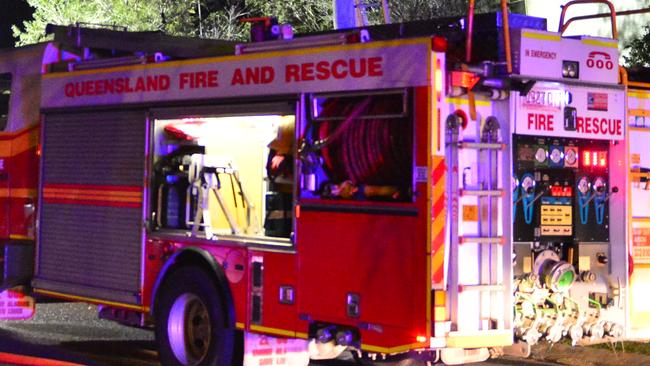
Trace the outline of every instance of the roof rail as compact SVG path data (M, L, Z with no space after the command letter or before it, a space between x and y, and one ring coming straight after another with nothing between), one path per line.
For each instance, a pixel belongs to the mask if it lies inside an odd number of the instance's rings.
M618 36L616 20L616 11L613 4L608 0L572 0L565 4L566 5L561 6L562 10L559 23L558 31L562 36L568 27L574 20L589 19L591 16L583 16L575 17L570 19L566 22L564 21L568 8L573 5L582 4L606 4L609 8L609 13L606 13L598 17L605 17L609 16L611 21L612 37L614 39L618 39Z
M90 28L72 25L66 26L48 24L46 28L46 34L54 34L54 41L66 46L78 48L86 48L121 51L131 53L139 52L149 54L162 53L177 58L190 58L229 55L234 55L236 42L232 41L204 39L166 35L160 32L131 32L107 29Z
M306 36L285 40L281 39L268 41L239 44L236 47L236 54L245 54L283 50L297 49L340 45L363 42L369 40L369 36L367 30L355 31L321 34L310 36Z
M508 0L501 0L500 4L502 20L504 31L503 33L504 37L504 41L506 64L506 70L508 74L512 73L512 68L511 43L510 36L509 17ZM473 34L474 22L475 0L469 0L468 9L466 43L466 53L465 62L470 63L472 59L472 50Z

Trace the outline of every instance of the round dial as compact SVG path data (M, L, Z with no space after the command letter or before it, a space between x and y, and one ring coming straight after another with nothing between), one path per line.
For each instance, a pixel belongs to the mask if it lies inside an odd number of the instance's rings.
M593 184L594 190L598 193L604 193L606 189L606 184L605 180L601 177L597 177Z
M538 148L535 154L535 159L536 159L538 163L542 163L546 160L547 154L545 149L540 147L541 148Z
M573 165L576 163L577 159L577 154L575 150L573 149L567 149L565 152L565 162L569 165Z
M580 193L585 194L591 189L590 184L587 178L587 177L582 176L578 182L578 189Z
M560 162L562 158L562 152L557 148L553 148L550 154L550 158L552 162L556 164Z
M530 189L535 187L535 180L532 178L533 177L528 175L524 177L522 182L521 185L524 192L527 193Z

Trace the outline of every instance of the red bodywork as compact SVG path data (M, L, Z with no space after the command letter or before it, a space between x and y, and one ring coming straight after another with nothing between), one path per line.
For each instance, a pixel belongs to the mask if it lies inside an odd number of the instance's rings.
M313 200L299 200L296 218L296 246L290 251L268 250L215 241L196 239L168 238L152 236L147 242L145 253L146 262L143 289L144 308L150 307L151 292L167 257L172 253L187 247L197 247L210 253L224 269L229 280L234 302L237 327L250 331L290 337L307 338L311 321L355 327L359 329L364 349L373 352L398 352L429 345L420 341L431 336L430 248L428 230L428 194L427 183L416 184L415 202L409 203L348 202L332 201L331 205ZM428 103L428 88L416 88L415 93L415 166L428 166L429 143L427 139ZM263 262L261 322L251 322L252 270L251 262ZM349 293L358 294L360 299L360 313L358 317L347 316L346 298ZM295 288L295 301L292 305L280 302L280 286ZM235 263L245 267L241 272L234 268Z
M2 147L0 158L4 161L0 170L0 207L4 207L4 212L9 214L0 219L0 238L9 239L33 239L33 215L26 211L25 204L35 204L38 180L38 138L39 130L38 126L33 126L14 133L6 133L0 134L0 143Z

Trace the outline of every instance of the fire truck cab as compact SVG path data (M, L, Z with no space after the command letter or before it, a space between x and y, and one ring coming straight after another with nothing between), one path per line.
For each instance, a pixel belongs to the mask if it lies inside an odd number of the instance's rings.
M21 259L19 280L5 285L27 284L38 295L98 304L100 317L155 330L162 363L171 365L236 364L306 364L310 358L362 357L377 360L402 356L455 364L486 360L490 348L525 354L539 341L619 339L630 332L628 253L630 199L626 84L619 81L617 38L563 37L561 32L548 32L545 19L509 14L505 12L426 22L379 26L245 44L166 38L158 35L54 26L53 56L45 63L34 94L13 88L7 131L0 137L5 164L0 169L10 220L0 225L6 243L5 258L5 274ZM40 100L40 115L34 105L22 114L19 104Z

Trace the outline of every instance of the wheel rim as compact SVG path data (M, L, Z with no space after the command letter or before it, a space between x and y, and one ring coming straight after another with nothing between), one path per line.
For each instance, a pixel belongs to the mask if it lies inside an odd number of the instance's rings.
M168 320L168 337L171 348L175 356L181 364L189 366L194 366L200 363L207 355L212 336L212 328L210 316L207 307L199 297L194 294L186 293L177 298L171 308Z

